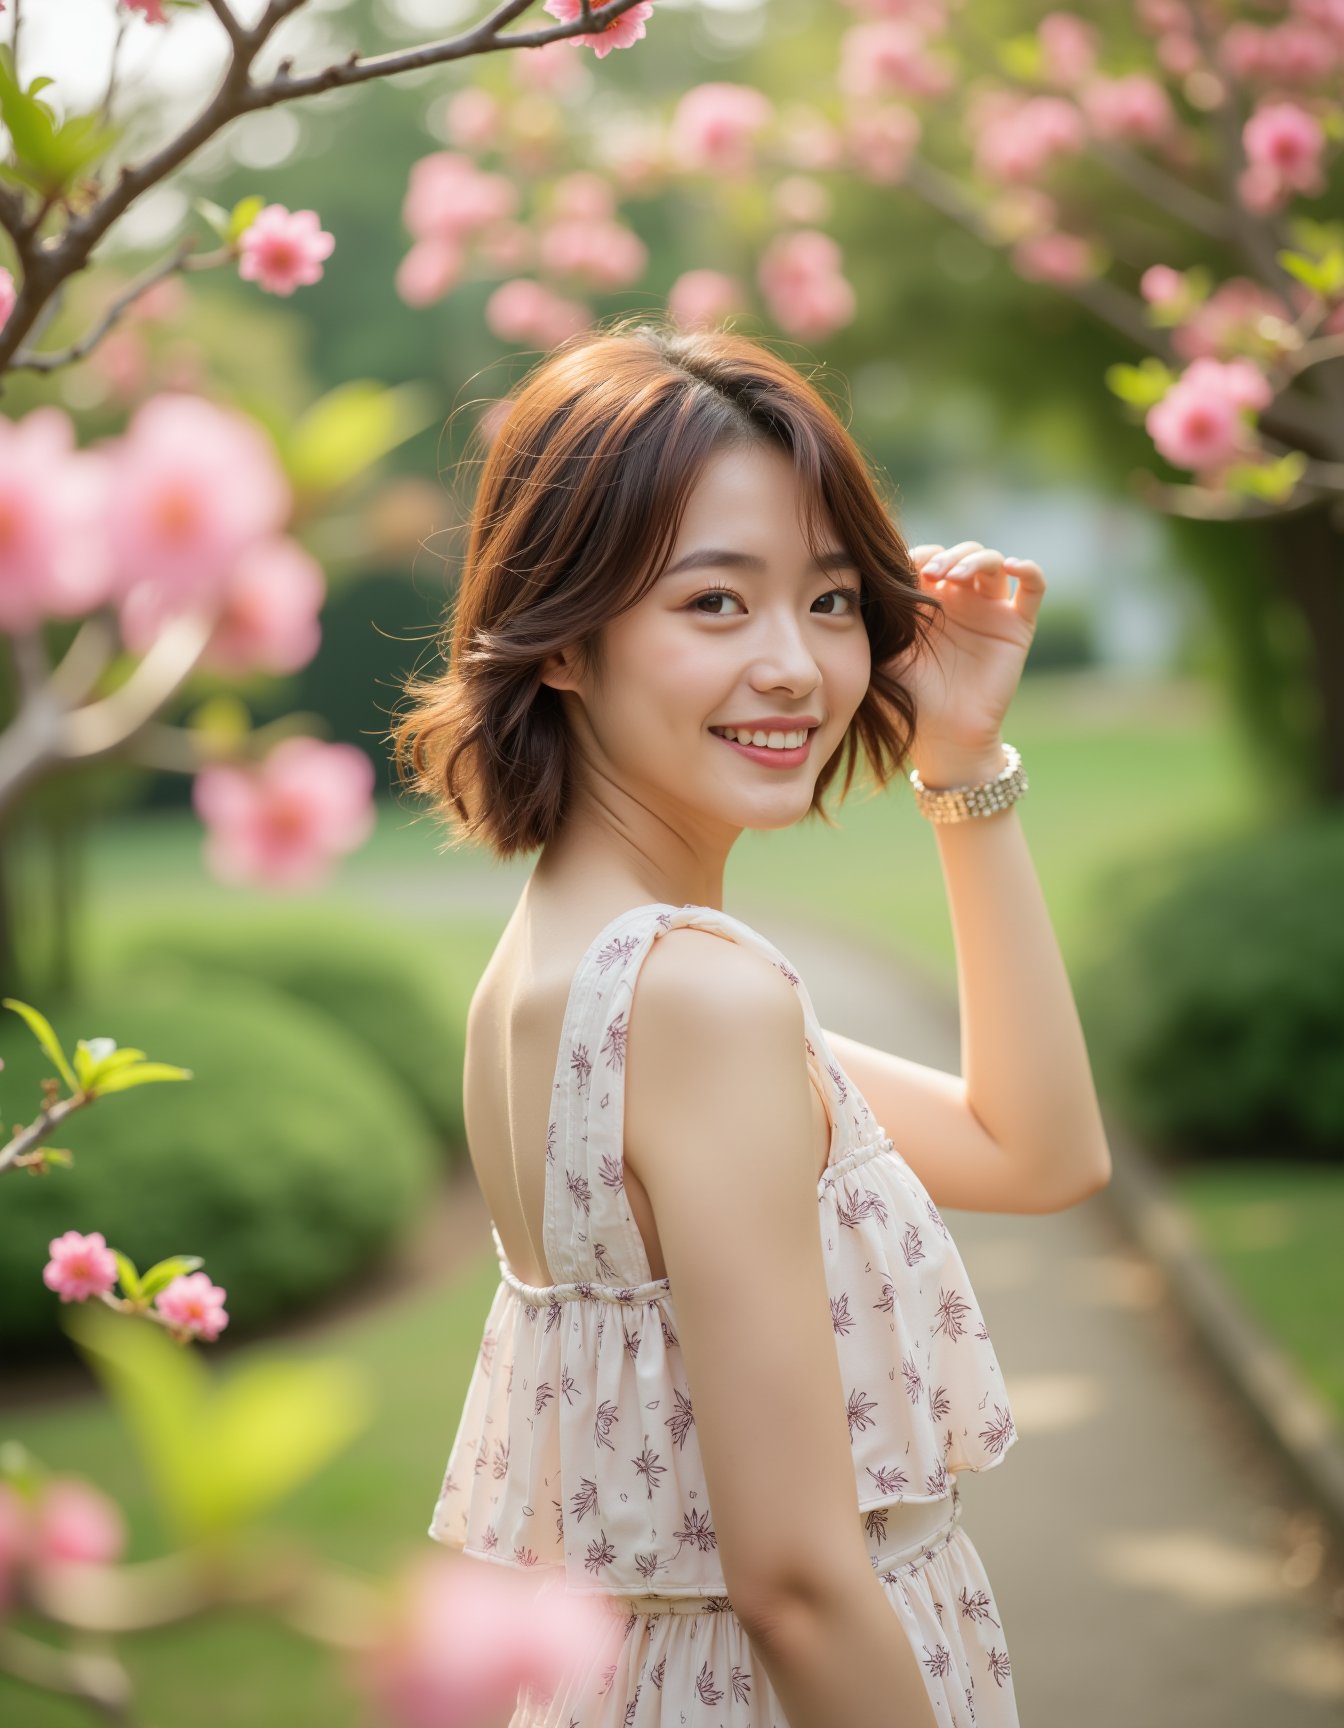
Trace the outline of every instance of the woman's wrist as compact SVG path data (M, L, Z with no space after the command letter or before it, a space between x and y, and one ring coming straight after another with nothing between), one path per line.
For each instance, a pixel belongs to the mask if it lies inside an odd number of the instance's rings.
M1008 759L1001 739L991 745L962 749L933 745L908 757L907 766L916 769L924 786L932 790L948 789L979 784L995 779L1004 769Z

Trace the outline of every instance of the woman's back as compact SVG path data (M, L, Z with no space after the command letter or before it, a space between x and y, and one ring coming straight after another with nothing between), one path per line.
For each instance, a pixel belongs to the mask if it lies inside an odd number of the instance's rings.
M554 1101L553 1083L569 994L593 933L605 925L601 914L567 904L560 908L526 895L503 932L473 996L467 1026L464 1080L464 1114L468 1144L475 1174L509 1265L524 1282L542 1287L553 1282L543 1251L547 1127ZM624 1185L653 1278L665 1278L666 1268L649 1195L633 1166L628 1125L634 1106L627 1086ZM828 1163L832 1135L826 1105L814 1078L809 1092L818 1180ZM685 940L697 945L719 941L720 934L690 929Z

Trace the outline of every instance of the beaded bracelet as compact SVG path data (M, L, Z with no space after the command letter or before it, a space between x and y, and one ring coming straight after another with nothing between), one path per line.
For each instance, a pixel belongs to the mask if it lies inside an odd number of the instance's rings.
M908 777L914 791L916 807L921 814L933 822L944 823L991 815L1009 807L1029 789L1029 782L1022 767L1020 754L1012 745L1003 742L1008 763L996 777L980 784L949 788L928 788L923 783L916 768L910 768Z

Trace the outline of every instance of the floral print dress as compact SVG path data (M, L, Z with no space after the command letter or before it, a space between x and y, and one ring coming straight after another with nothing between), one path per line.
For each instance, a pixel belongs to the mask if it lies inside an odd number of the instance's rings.
M804 1005L806 1056L832 1122L832 1148L817 1192L819 1225L853 1456L857 1510L876 1575L918 1657L940 1728L1018 1728L1012 1678L1001 1617L977 1551L961 1524L956 1473L999 1465L1017 1437L999 1366L957 1247L927 1192L834 1058L802 981L778 948L745 923L713 907L656 903L628 909L599 932L576 969L564 1018L547 1136L544 1253L555 1284L530 1287L514 1276L491 1224L501 1272L428 1534L483 1561L545 1572L544 1588L592 1593L612 1612L612 1639L601 1660L551 1698L522 1688L511 1728L789 1728L778 1698L728 1598L697 1441L693 1397L679 1350L674 1294L667 1279L654 1279L623 1185L623 1087L628 1016L639 967L658 937L685 925L754 946L790 980Z

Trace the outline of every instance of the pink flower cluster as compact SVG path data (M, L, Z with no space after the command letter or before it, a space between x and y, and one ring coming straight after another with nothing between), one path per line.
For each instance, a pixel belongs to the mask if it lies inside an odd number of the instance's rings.
M1156 79L1142 73L1135 73L1117 78L1097 76L1086 79L1078 93L1079 103L1096 137L1148 145L1160 144L1174 135L1177 129L1177 116L1166 90Z
M49 1242L50 1258L43 1270L43 1282L60 1296L62 1302L82 1301L112 1292L118 1278L117 1262L102 1233L70 1230ZM229 1321L223 1306L227 1292L214 1284L203 1271L176 1276L154 1299L154 1305L169 1324L212 1342Z
M997 90L980 92L968 107L968 120L973 136L976 169L988 180L1006 183L1035 181L1055 157L1079 153L1085 146L1088 129L1081 110L1071 101L1061 96L1043 95L1023 98L1011 92Z
M852 27L842 38L838 83L843 96L860 100L894 94L935 98L947 95L957 82L952 68L929 53L925 30L910 17L882 19Z
M518 190L506 176L483 172L469 157L448 150L429 154L413 164L402 208L403 221L416 242L403 259L396 274L396 290L407 305L425 306L441 298L460 280L466 264L468 243L476 236L513 216L518 208Z
M8 1481L0 1480L0 1617L16 1606L25 1570L72 1565L106 1565L119 1560L126 1550L128 1534L124 1517L115 1502L83 1478L72 1476L47 1476L32 1497Z
M514 278L503 283L493 291L486 303L485 318L488 327L501 341L549 350L589 326L590 318L587 308L558 294L540 282L525 278Z
M333 235L321 229L317 213L311 209L291 212L279 204L268 204L258 214L239 238L241 279L257 282L267 292L289 297L297 287L315 284L323 275L322 263L331 255L335 244Z
M525 1573L437 1554L417 1557L399 1577L389 1610L370 1643L349 1659L350 1675L372 1709L371 1719L398 1728L470 1728L476 1724L505 1721L524 1686L547 1698L578 1673L595 1669L620 1631L607 1613L589 1597L540 1587Z
M1225 362L1203 358L1193 361L1146 417L1145 426L1160 454L1177 467L1193 470L1212 480L1229 463L1253 457L1256 446L1246 418L1269 406L1274 393L1263 373L1247 359L1237 359Z
M599 60L615 49L630 47L646 36L645 25L654 12L651 0L640 0L596 31L567 38L567 42L591 46ZM582 13L581 0L543 0L543 10L560 21L567 23L576 20ZM603 7L595 6L590 9L595 20L601 20Z
M0 329L6 323L17 299L17 291L12 274L7 268L0 266Z
M335 857L363 845L377 823L372 799L376 775L369 757L356 746L296 736L281 741L254 769L224 763L204 768L193 783L193 806L209 830L206 842L206 863L218 880L228 883L261 882L280 889L306 888L324 880Z
M1326 138L1320 120L1293 101L1261 101L1243 128L1242 140L1248 164L1238 179L1238 191L1244 205L1258 214L1279 209L1294 192L1316 197L1326 189L1322 161Z
M1065 12L1051 12L1042 18L1037 27L1037 38L1042 51L1042 70L1046 80L1059 88L1072 89L1092 72L1097 57L1099 34L1095 26L1073 14Z
M802 229L777 235L765 249L758 266L757 279L773 321L785 332L805 340L824 338L853 320L856 307L854 289L842 274L840 246L829 236L814 229Z
M848 160L864 178L875 184L895 184L904 179L908 165L922 135L922 121L913 109L901 103L884 103L878 105L854 108L847 114L845 137Z
M1335 0L1326 0L1319 6L1297 8L1299 14L1267 28L1243 20L1232 23L1220 34L1217 57L1223 70L1245 84L1280 87L1317 85L1335 74L1344 60L1344 8Z
M1098 259L1091 243L1079 236L1058 230L1023 236L1014 247L1011 256L1013 267L1026 279L1067 287L1098 275Z
M672 118L668 144L673 157L684 171L704 171L722 175L740 176L749 173L755 164L754 147L759 133L773 120L774 107L761 92L748 86L729 83L708 83L691 88L680 98Z

